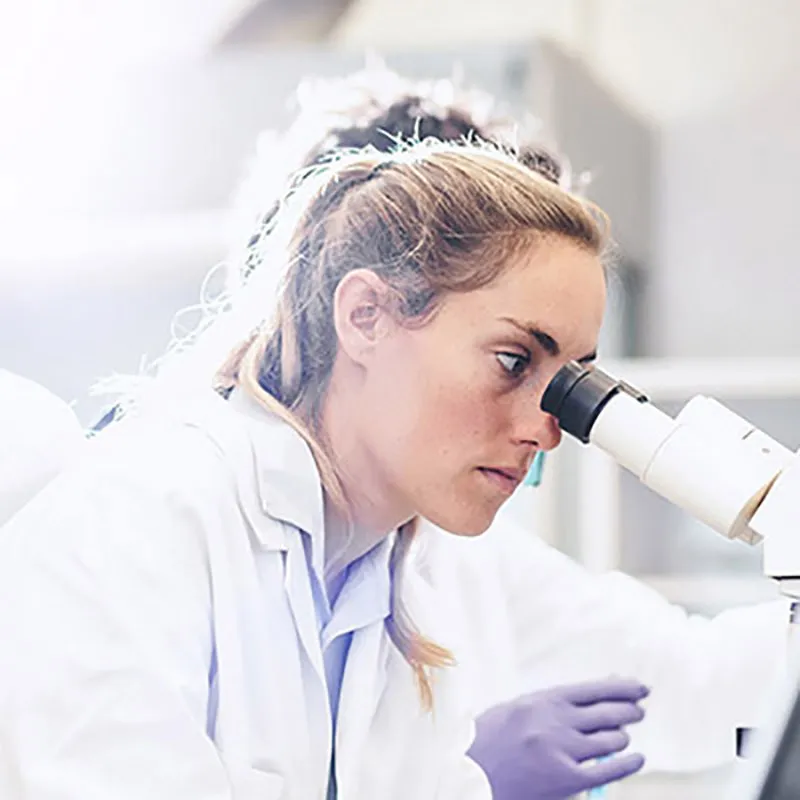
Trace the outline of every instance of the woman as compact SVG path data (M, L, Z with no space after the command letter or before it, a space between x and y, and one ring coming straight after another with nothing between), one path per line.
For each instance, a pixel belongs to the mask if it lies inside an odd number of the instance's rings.
M486 775L464 754L470 743L469 708L450 654L458 652L463 620L445 595L434 593L409 551L419 515L461 537L481 534L523 477L535 453L558 445L558 426L538 408L541 391L566 360L592 360L605 302L603 225L588 206L499 151L474 146L419 146L391 155L349 155L308 178L294 191L262 243L261 268L243 296L243 306L211 325L206 336L209 354L260 313L261 323L234 349L216 379L217 394L166 369L152 400L97 441L91 457L62 474L15 517L0 542L0 795L9 797L220 798L459 798L491 796ZM272 277L266 266L281 266L278 308L269 315Z
M560 699L572 689L563 683L601 679L611 673L634 675L651 688L645 721L629 730L635 748L644 753L651 770L692 772L731 763L736 756L736 728L760 725L768 688L780 679L786 665L788 604L782 600L728 610L711 619L686 613L641 582L623 573L592 574L504 514L476 541L440 534L429 526L419 538L425 542L430 579L444 592L461 595L460 606L471 609L469 647L459 652L459 670L469 671L478 729L472 752L491 775L490 757L506 772L515 741L526 754L526 764L534 761L525 742L534 725L541 741L551 741L546 775L536 783L545 798L551 788L564 785L560 772L549 767L570 760L561 742L573 735L568 717L554 723L550 705L554 692ZM523 162L546 178L566 188L571 180L567 163L540 147L484 93L459 87L449 80L412 82L378 65L342 78L306 80L299 89L296 119L282 136L265 135L259 154L240 193L244 227L252 224L250 213L279 192L289 170L326 160L337 148L364 147L391 149L396 141L419 135L446 140L478 139L519 142ZM259 236L255 245L231 265L245 264L245 275L232 274L233 283L258 268ZM497 753L488 753L490 742L503 742ZM526 720L523 736L517 736L521 719Z

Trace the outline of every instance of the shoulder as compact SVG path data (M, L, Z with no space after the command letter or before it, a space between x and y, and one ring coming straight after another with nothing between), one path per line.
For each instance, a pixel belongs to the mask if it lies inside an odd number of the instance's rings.
M221 500L229 494L237 471L246 470L249 441L248 431L231 413L221 398L203 396L181 404L174 404L132 415L113 425L91 442L91 454L76 470L76 477L97 486L125 486L135 492L147 494L165 504L199 506Z
M63 529L65 525L81 534L69 533L68 538L81 540L84 546L99 546L99 539L113 539L126 549L135 548L141 540L179 543L199 551L207 551L212 541L225 541L226 548L236 541L249 548L255 538L265 547L281 546L287 536L285 523L302 530L312 530L322 522L322 491L312 455L303 440L291 426L259 407L240 407L209 392L197 396L170 398L169 402L148 405L106 429L89 442L84 457L71 464L18 515L16 529L29 537L32 530Z
M165 403L147 407L102 432L91 443L92 454L74 471L84 490L91 484L94 496L106 492L122 497L148 498L154 507L220 524L220 516L239 512L251 522L259 516L266 496L292 486L292 447L305 447L291 427L259 407L252 408L225 400L209 390L189 397L176 397Z
M94 581L99 575L115 576L120 583L131 582L137 574L152 588L185 585L192 596L204 585L223 537L249 550L250 544L236 489L235 470L223 439L216 439L187 415L149 414L120 421L86 444L82 457L74 460L5 526L0 541L0 568L9 581L8 570L39 570L44 565L55 574L66 574L77 567Z

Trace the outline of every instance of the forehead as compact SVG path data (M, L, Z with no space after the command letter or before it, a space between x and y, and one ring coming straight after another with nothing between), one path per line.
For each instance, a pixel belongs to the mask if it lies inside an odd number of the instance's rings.
M490 284L476 291L452 296L465 320L469 318L476 323L480 319L508 317L546 330L567 350L586 348L590 350L595 346L605 307L606 291L605 275L599 256L568 240L552 237L538 242L529 250L516 255L513 261Z

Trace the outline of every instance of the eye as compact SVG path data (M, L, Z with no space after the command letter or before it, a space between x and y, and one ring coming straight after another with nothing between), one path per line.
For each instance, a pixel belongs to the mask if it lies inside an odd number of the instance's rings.
M519 377L524 371L530 363L530 356L517 353L505 352L496 353L496 358L506 373L511 377Z

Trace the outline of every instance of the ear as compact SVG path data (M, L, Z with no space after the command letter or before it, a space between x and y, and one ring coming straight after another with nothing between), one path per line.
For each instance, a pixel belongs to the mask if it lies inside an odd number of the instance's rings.
M357 363L364 363L373 353L382 340L391 330L394 324L390 303L391 289L377 274L367 269L357 269L349 272L341 279L334 294L333 303L334 324L340 349Z

